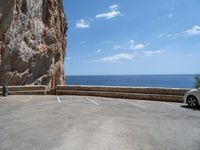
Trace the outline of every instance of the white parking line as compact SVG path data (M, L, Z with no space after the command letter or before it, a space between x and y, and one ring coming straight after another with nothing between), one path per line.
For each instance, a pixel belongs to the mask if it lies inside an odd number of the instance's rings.
M3 97L4 100L8 99L6 100L12 100L22 102L28 102L33 98L33 94L32 96L30 96L26 99L16 98L18 99L15 98Z
M100 105L96 102L87 97L86 99L92 103L98 106Z
M18 100L14 98L3 97L3 99L12 100Z
M13 99L5 97L0 97L1 102L2 101L11 100L16 100L14 99Z
M58 95L57 98L57 99L60 104L61 102L61 101Z
M119 100L118 98L118 101L132 105L145 109L146 107L142 105L133 103L134 102L128 102L123 100Z

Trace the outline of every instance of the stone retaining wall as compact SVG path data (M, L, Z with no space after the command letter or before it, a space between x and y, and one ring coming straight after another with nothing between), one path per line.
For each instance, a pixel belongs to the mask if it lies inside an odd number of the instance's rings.
M70 90L87 91L94 91L111 92L128 93L137 93L154 94L158 94L175 95L182 95L186 94L184 93L191 89L177 88L161 88L143 87L130 87L112 86L63 86L59 85L58 87L57 85L57 90Z
M72 95L93 96L107 97L116 98L136 99L147 100L162 101L179 102L183 102L183 97L185 93L186 92L190 90L191 89L167 88L161 88L141 87L124 87L104 86L57 86L55 95ZM30 85L32 86L9 86L8 89L8 94L11 95L50 95L50 91L49 89L48 91L46 86L34 86ZM2 87L0 87L0 96L2 93Z
M149 100L160 101L179 102L183 102L183 97L185 93L186 92L190 90L190 89L170 88L161 88L141 87L122 87L104 86L57 86L56 93L58 95L75 95L94 96L108 97L115 98L121 98L132 99Z
M42 85L36 86L31 85L29 86L9 86L8 89L8 94L11 95L46 95L48 93L47 88L46 86L40 86ZM0 96L2 93L2 87L0 87Z

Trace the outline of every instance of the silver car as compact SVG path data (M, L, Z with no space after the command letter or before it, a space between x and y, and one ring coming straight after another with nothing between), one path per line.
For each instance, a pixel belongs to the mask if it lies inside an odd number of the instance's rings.
M200 89L193 89L185 93L184 98L184 103L188 104L190 107L198 107L200 103Z

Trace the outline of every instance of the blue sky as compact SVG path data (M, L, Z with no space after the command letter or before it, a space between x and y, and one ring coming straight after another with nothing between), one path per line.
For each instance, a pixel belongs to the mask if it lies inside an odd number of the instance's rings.
M69 23L68 38L67 55L65 61L65 75L123 75L146 74L193 74L200 73L200 20L200 0L114 0L86 0L82 1L78 0L64 0L65 12Z

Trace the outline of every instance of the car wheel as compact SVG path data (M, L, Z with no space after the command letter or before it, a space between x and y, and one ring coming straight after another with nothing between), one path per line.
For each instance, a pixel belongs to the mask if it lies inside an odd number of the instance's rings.
M198 106L199 105L196 97L194 96L190 96L187 98L187 102L190 107L194 107L193 108Z

